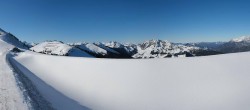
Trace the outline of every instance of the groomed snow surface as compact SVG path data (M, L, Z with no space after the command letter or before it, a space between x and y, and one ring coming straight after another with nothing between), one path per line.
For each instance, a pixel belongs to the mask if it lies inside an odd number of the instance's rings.
M250 59L250 52L230 54L201 57L185 58L161 59L106 59L53 56L32 53L27 51L17 55L10 61L18 68L31 80L43 96L51 103L54 108L61 110L93 109L94 110L249 110L250 96L250 73L249 69Z

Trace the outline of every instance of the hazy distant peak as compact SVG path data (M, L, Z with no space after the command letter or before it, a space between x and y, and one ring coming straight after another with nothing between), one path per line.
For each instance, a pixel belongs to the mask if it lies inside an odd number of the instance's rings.
M250 36L244 36L236 38L235 38L230 41L232 42L244 42L242 41L250 42Z
M111 41L109 42L104 44L105 46L113 48L121 48L119 47L124 46L120 43L115 41Z

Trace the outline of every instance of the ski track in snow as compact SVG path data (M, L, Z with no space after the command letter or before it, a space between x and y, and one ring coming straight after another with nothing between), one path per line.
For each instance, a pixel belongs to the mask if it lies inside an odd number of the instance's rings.
M0 48L0 110L26 110L28 109L28 105L26 103L23 98L22 93L18 87L16 82L15 77L13 72L6 61L6 55L10 49L14 47L0 40L1 47Z

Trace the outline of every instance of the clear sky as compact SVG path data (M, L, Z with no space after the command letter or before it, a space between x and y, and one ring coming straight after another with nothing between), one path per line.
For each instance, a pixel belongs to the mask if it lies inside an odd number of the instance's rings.
M17 36L20 40L31 42L40 42L46 40L60 40L66 42L74 42L83 41L92 42L107 41L132 42L142 42L151 39L157 39L168 40L174 42L185 42L208 41L224 41L232 38L250 34L250 0L236 0L232 1L228 0L165 0L1 0L0 5L0 27L7 31L12 33Z

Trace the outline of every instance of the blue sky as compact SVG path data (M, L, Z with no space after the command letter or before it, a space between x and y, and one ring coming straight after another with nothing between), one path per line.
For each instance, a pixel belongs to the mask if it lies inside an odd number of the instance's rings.
M12 33L22 40L30 42L40 42L46 40L60 40L66 42L76 42L80 41L95 42L103 41L136 42L142 42L151 39L157 39L168 40L174 42L186 42L209 41L225 41L235 37L246 35L250 35L250 0L236 0L232 1L228 0L151 0L1 0L0 11L0 27L7 31Z

